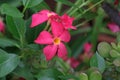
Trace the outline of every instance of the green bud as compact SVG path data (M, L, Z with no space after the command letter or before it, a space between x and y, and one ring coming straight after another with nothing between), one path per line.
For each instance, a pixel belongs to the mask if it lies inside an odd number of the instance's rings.
M120 57L120 53L115 50L111 50L110 52L110 56L114 58L119 57Z
M96 71L92 72L89 76L89 80L102 80L102 76L100 72L99 71Z
M118 67L120 67L120 58L116 58L113 62L114 65Z
M100 44L99 42L97 49L99 53L102 57L106 58L110 56L109 53L111 49L111 46L106 42L101 42Z
M83 73L80 73L79 80L88 80L88 78L87 74Z

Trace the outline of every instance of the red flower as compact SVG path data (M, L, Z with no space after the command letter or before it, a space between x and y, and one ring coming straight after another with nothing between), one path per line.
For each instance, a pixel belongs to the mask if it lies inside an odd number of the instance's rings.
M64 58L67 54L67 50L64 44L62 43L65 42L69 42L70 38L70 34L69 33L67 30L63 30L65 31L60 35L58 37L57 31L55 35L54 32L52 36L49 32L45 31L42 31L39 35L35 41L35 43L40 44L47 44L47 45L43 50L43 52L47 60L51 60L56 54L57 52L57 56L64 59Z

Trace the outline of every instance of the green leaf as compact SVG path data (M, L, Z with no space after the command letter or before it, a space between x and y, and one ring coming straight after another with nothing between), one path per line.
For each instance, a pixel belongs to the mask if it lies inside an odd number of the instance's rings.
M30 8L35 6L41 3L43 0L22 0L23 4L26 8Z
M4 77L2 78L0 78L0 80L6 80L6 78Z
M56 0L54 1L61 2L63 4L70 6L74 6L74 4L68 0Z
M27 20L26 23L26 28L27 26L26 31L26 38L28 43L32 43L30 42L34 43L33 42L37 37L42 30L43 30L46 25L45 23L42 24L37 26L37 27L31 29L30 26L31 22L31 18ZM33 34L34 32L34 36ZM31 35L32 35L32 36L31 37Z
M110 56L110 51L112 48L110 44L106 42L100 42L98 45L97 49L99 53L101 56L106 58Z
M0 5L4 4L5 3L9 4L16 7L21 5L21 0L0 0Z
M113 58L115 58L120 57L120 53L119 52L115 50L111 50L110 52L110 56Z
M9 54L7 52L1 49L0 50L0 55L5 54Z
M41 70L37 76L36 75L37 79L38 80L58 80L60 76L64 75L59 71L56 69L52 69L54 68L50 69Z
M88 75L84 73L80 73L79 79L82 80L88 80Z
M97 15L97 13L90 11L89 11L82 16L82 17L86 19L86 20L90 20L94 19Z
M101 28L104 27L103 23L104 15L103 14L104 12L100 7L97 12L98 14L99 15L95 18L95 22L94 25L92 29L91 41L93 45L93 49L95 52L96 49L98 38L100 31Z
M95 67L99 69L101 73L102 72L103 73L106 67L104 58L102 57L96 52L97 53L93 55L90 61L90 65L91 67Z
M5 55L1 54L0 55L0 77L4 77L5 76L11 72L16 68L19 63L19 61L20 61L18 56L14 54L3 54Z
M114 65L118 67L120 67L120 58L116 58L113 62Z
M46 9L50 10L50 8L48 4L44 1L42 1L39 5L35 5L37 6L30 8L35 12L37 12L41 10Z
M20 39L20 37L24 37L25 35L25 33L26 29L24 20L21 18L15 18L8 16L6 16L7 28L9 31L16 39Z
M61 80L81 80L79 78L74 75L70 74L69 75L61 76L60 75Z
M14 17L23 17L23 15L17 8L7 4L2 4L1 9L2 10L0 10L2 14L4 14Z
M13 73L18 76L21 77L23 77L27 80L33 80L33 76L32 73L31 73L29 68L23 67L17 67Z
M89 76L89 80L102 80L102 76L100 72L96 71L92 72Z
M7 47L15 46L19 47L19 46L15 41L5 38L0 38L0 47L4 48Z

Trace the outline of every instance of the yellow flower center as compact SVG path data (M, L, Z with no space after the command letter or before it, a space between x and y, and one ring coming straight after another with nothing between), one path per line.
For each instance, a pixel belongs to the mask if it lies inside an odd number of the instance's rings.
M47 16L49 17L55 14L51 13L48 13Z
M59 45L61 40L59 39L61 38L55 38L54 40L54 44L57 45Z

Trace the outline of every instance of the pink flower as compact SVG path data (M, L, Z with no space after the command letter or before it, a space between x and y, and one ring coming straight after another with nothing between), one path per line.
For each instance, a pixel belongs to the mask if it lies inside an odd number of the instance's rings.
M31 28L32 28L48 20L49 20L52 25L57 25L59 26L55 28L58 28L59 31L60 27L63 28L67 29L71 28L72 29L76 29L76 27L72 26L72 21L73 23L74 18L69 17L67 14L65 14L62 16L60 16L53 12L51 12L48 10L43 10L39 12L32 15L32 19Z
M113 32L116 32L120 31L120 29L118 25L112 22L111 23L107 23L109 24L107 25L109 29Z
M4 32L5 30L5 25L1 19L0 21L0 32Z
M70 64L72 68L76 68L80 63L77 59L73 58L70 58Z
M92 44L87 42L87 43L84 44L84 51L85 53L89 53L92 47Z
M58 36L63 33L64 29L65 30L62 24L61 23L62 21L60 16L56 15L50 17L50 21L51 25L52 33Z
M67 30L63 30L65 31L60 35L59 34L59 37L57 33L52 35L48 32L46 31L42 31L34 42L38 44L46 44L47 45L43 50L43 52L45 56L48 61L51 60L57 53L57 56L64 59L64 58L67 54L67 50L64 44L62 43L65 42L69 42L70 40L70 35L68 31Z
M69 64L72 68L76 68L80 63L80 61L79 60L74 58L74 57L69 58L66 56L62 59Z
M51 12L48 10L43 10L39 12L32 15L32 22L30 27L32 28L46 21L51 17L49 16L56 15L56 13L52 12Z
M56 31L59 36L61 33L63 33L64 30L68 30L69 28L74 29L76 29L76 27L72 26L72 21L73 23L74 18L71 18L67 15L65 14L61 17L57 15L54 15L50 17L50 21L52 29L53 34L56 34ZM59 31L59 35L58 33Z
M65 60L72 68L76 68L80 63L81 62L76 59L72 57L73 58L66 58Z
M72 26L72 25L74 18L69 17L67 14L65 14L61 17L62 19L62 25L63 25L65 29L70 29L68 28L75 29L77 28L74 26Z

